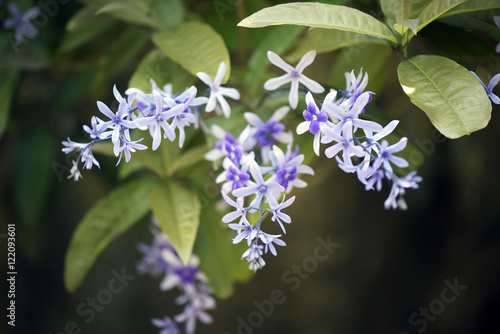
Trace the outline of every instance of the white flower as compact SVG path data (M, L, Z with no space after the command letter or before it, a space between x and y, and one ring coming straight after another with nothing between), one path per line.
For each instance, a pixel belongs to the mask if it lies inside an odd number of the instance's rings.
M270 62L284 70L287 73L279 77L270 79L263 85L266 90L274 90L291 81L291 88L289 96L289 101L290 105L294 110L297 106L298 102L298 97L299 83L301 83L314 93L320 93L324 92L324 88L321 85L302 74L303 70L314 61L317 52L313 50L304 55L295 68L288 64L276 54L269 50L267 54Z
M240 99L240 94L235 88L221 87L220 85L224 77L227 70L227 66L225 62L221 62L219 66L218 71L214 80L214 82L207 74L203 72L198 72L197 75L205 84L209 86L210 90L210 96L205 110L208 112L215 110L219 113L222 107L222 111L226 118L229 118L231 111L231 109L228 103L223 96L227 96L231 98L236 100ZM217 101L219 105L216 104Z

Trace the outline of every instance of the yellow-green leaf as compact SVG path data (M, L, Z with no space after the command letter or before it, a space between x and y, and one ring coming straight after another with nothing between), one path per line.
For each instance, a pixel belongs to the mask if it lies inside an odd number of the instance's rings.
M441 0L439 1L433 1L418 15L419 23L417 31L419 31L427 25L455 7L467 0Z
M64 272L64 280L66 288L69 292L73 292L80 286L89 270L100 253L106 248L108 244L142 218L150 209L148 197L159 181L155 179L148 178L135 180L121 186L99 201L89 210L79 224L72 237L66 254Z
M500 1L496 0L469 0L455 7L451 10L447 12L439 17L442 18L454 15L458 15L472 12L485 10L496 9L500 8Z
M457 138L481 129L487 125L491 116L491 103L484 89L473 75L465 68L448 58L437 56L420 55L404 61L398 66L398 75L400 83L404 91L410 98L412 102L426 113L435 127L444 135L449 138Z
M386 39L395 43L397 42L396 38L390 29L383 23L368 14L353 8L342 6L318 3L299 3L282 4L262 9L241 21L238 26L253 28L263 27L273 25L291 24L319 28L334 29L348 31Z
M201 207L199 199L195 193L176 183L172 182L163 182L150 194L149 199L153 212L158 220L160 227L167 236L183 262L187 264L191 255L199 224Z
M194 75L198 72L205 72L213 79L217 72L220 63L224 61L228 68L223 82L228 80L230 72L230 60L228 51L222 37L208 25L200 22L193 21L179 24L170 29L155 33L152 37L154 43L165 55L181 65L189 72Z
M286 58L289 62L294 62L298 60L307 52L312 50L316 50L318 54L333 51L338 49L355 45L372 43L388 45L387 41L382 39L376 38L366 35L346 31L327 29L313 29L308 31L306 36L303 38Z

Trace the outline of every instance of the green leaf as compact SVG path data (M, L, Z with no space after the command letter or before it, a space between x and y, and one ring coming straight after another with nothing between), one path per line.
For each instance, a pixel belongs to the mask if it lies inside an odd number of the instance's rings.
M201 161L205 161L205 154L208 150L206 143L201 145L190 149L173 160L171 164L167 168L167 174L172 175L176 172L192 165Z
M441 0L439 1L433 1L418 15L419 23L417 31L419 31L427 25L455 7L467 0Z
M343 6L332 5L319 3L289 3L266 8L246 18L239 23L238 26L253 28L263 27L271 25L292 24L320 28L343 30L383 38L395 43L397 42L396 38L390 29L384 24L373 17L356 9Z
M83 8L69 20L66 26L66 32L58 48L58 52L62 53L71 51L87 43L94 38L103 34L114 25L114 21L108 17L102 16L95 16L94 14L98 7L94 5L88 5Z
M169 59L158 49L153 49L144 56L131 78L128 86L140 89L143 91L148 92L152 90L150 79L154 79L158 86L161 87L168 83L172 83L173 88L173 92L177 92L183 90L187 87L191 86L196 80L196 78L186 71L177 63Z
M3 101L0 105L0 140L2 137L8 122L9 117L10 107L12 97L20 72L16 70L11 70L6 72L0 73L0 101Z
M500 8L500 2L497 0L469 0L457 6L439 17L442 18L454 15L458 15L472 12L485 10L496 9Z
M410 29L413 33L415 35L417 34L419 22L419 19L410 19L405 21L399 22L394 24L394 28L400 35L404 36L408 29Z
M149 197L150 204L162 230L168 237L183 262L187 264L191 255L199 224L201 207L200 202L196 194L180 185L173 182L163 182L157 187Z
M147 3L139 1L129 2L119 2L117 1L106 4L95 12L96 15L107 14L120 20L127 22L148 26L153 27L153 21L148 17L149 7Z
M176 25L180 23L184 20L185 14L185 6L181 0L154 0L151 7L151 16L156 26L161 29L167 29Z
M203 207L201 213L199 232L196 239L195 246L195 252L200 258L200 267L209 279L211 287L214 289L214 293L220 298L227 298L233 294L235 282L243 282L248 280L253 276L253 272L248 268L248 262L240 257L246 249L246 244L242 243L234 245L231 240L234 235L234 231L228 229L221 221L222 214L216 210L214 201L207 201Z
M467 30L479 31L484 33L496 40L500 42L500 30L493 21L494 10L485 10L487 11L472 12L460 15L455 15L447 17L440 19L440 22L456 27ZM494 47L490 49L494 51Z
M308 31L306 36L303 38L286 58L289 61L298 61L307 51L316 50L318 54L323 53L330 52L338 49L355 45L372 43L385 45L389 44L385 40L347 31L324 29L313 29Z
M150 193L158 185L158 179L147 179L135 180L121 186L102 199L89 210L79 224L73 235L65 258L64 279L66 288L69 292L73 292L80 286L89 270L100 253L106 248L108 244L142 218L150 209L148 198Z
M393 27L393 25L397 22L395 13L394 0L380 0L380 2L381 8L385 18L385 21L388 27Z
M393 3L396 22L401 22L410 19L411 8L412 0L394 0Z
M152 39L155 44L165 55L181 65L189 72L194 75L198 72L206 72L210 77L214 78L217 72L220 63L224 61L228 69L224 79L224 83L229 78L230 70L230 60L228 51L221 36L208 25L200 22L193 21L179 24L170 29L153 34Z
M288 50L294 43L299 35L304 29L303 27L291 26L277 26L270 29L272 29L260 43L258 47L254 51L248 63L249 70L247 72L246 81L251 91L256 92L263 84L262 79L264 74L270 63L267 57L267 51L269 50L281 55Z
M410 98L412 102L426 113L435 127L446 137L454 139L484 128L490 120L492 107L484 89L473 75L465 68L453 61L445 57L420 55L404 61L398 67L398 75L400 83L404 91Z

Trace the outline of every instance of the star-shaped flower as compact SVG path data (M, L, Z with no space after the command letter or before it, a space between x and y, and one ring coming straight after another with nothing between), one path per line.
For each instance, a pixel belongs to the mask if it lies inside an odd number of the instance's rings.
M274 90L291 81L291 88L289 96L289 101L290 105L294 110L297 106L298 102L298 97L299 83L301 83L314 93L320 93L324 92L324 88L318 83L310 79L302 74L303 70L314 61L317 52L313 50L304 55L295 68L288 64L276 54L271 51L267 51L268 59L276 66L284 70L287 73L279 77L270 79L264 83L264 88L267 90Z
M22 41L23 37L33 38L37 35L38 31L37 29L30 21L39 15L41 9L37 6L33 7L23 14L20 10L17 4L11 1L8 5L8 8L13 17L9 18L4 21L4 28L6 29L15 28L15 41L18 45Z
M240 94L235 88L221 87L220 85L224 77L227 70L227 66L225 62L221 62L219 66L218 71L214 80L211 79L208 74L202 72L198 72L197 75L205 84L209 86L210 90L210 96L205 110L208 112L213 111L217 106L217 111L220 110L218 107L222 108L222 111L226 118L229 118L231 111L231 109L228 103L223 96L227 96L235 100L240 99ZM218 101L219 105L216 104Z

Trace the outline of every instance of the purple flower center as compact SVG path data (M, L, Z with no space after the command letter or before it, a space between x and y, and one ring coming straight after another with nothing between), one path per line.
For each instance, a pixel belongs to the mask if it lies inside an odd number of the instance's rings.
M182 268L177 268L173 270L174 273L179 276L180 279L182 284L194 284L196 281L196 277L195 277L198 271L198 269L197 268L189 267L180 267Z
M276 136L285 130L285 126L283 124L270 120L264 125L258 129L254 136L254 137L258 142L260 147L273 146Z
M293 166L289 168L284 168L278 171L276 175L277 175L277 182L286 189L287 188L289 183L297 178L297 170L296 166Z

